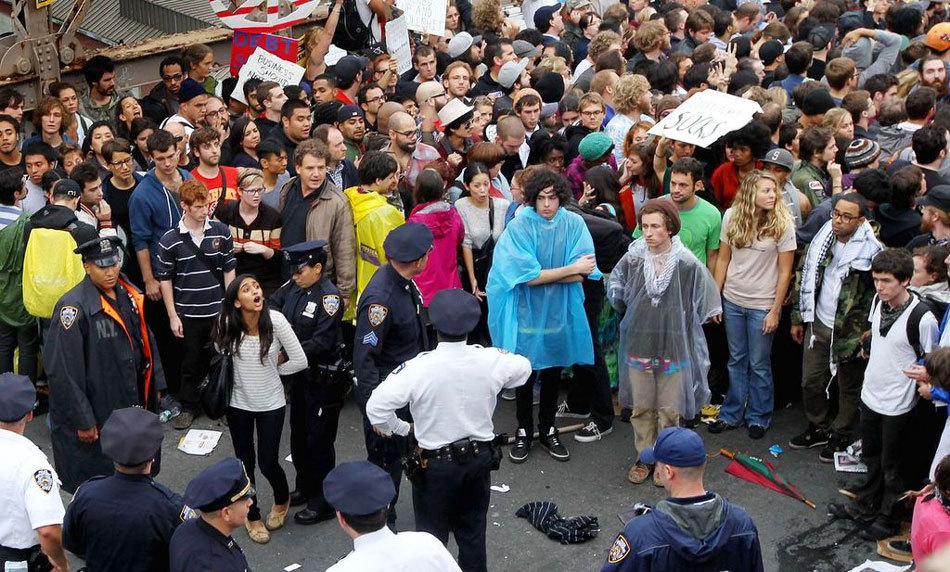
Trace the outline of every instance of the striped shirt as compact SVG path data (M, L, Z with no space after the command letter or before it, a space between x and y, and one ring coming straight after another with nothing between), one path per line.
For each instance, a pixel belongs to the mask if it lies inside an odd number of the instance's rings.
M291 326L283 314L275 310L268 310L273 326L273 339L267 356L262 363L260 357L260 343L259 336L244 335L240 343L238 355L233 357L234 377L230 406L239 409L256 412L272 411L285 405L284 391L280 376L293 374L306 368L308 364L307 358ZM277 366L278 357L281 347L285 350L289 360Z
M155 273L156 278L161 281L168 280L172 281L175 309L179 316L194 318L210 318L218 314L223 296L223 286L211 271L183 241L192 240L206 256L220 275L236 268L236 263L233 250L233 240L227 226L217 221L207 220L204 229L204 234L199 245L186 227L182 218L177 227L168 230L162 237L159 243L158 267Z
M11 205L0 205L0 229L5 228L17 220L24 211L19 207Z

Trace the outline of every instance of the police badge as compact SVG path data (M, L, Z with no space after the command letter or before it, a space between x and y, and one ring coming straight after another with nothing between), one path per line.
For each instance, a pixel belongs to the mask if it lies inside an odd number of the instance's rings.
M322 299L323 307L327 314L332 317L338 311L340 304L340 298L338 295L328 294L329 295L324 295Z
M47 469L42 469L35 472L33 476L35 482L38 487L46 493L50 493L53 487L54 481L53 475L51 471Z
M389 311L388 308L380 304L371 304L368 309L368 316L370 324L374 327L378 326L384 321L387 316Z
M65 306L61 308L60 314L60 318L62 326L67 330L73 325L78 315L78 309L73 306Z
M630 547L628 542L624 535L620 534L612 545L608 555L608 562L611 564L616 564L623 560L630 552Z

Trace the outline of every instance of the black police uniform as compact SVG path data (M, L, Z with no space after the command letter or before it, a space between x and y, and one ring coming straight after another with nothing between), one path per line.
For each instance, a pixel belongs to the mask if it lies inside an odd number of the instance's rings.
M322 482L336 462L334 443L336 438L340 413L347 385L341 382L346 376L345 368L340 361L341 323L343 312L343 298L334 284L324 275L315 284L304 290L291 280L286 283L270 297L270 304L287 318L303 348L309 363L308 369L289 376L290 400L291 453L296 473L296 488L308 502L308 509L315 514L295 514L296 521L306 525L333 517L335 513L323 499ZM312 241L285 248L284 255L290 265L295 267L309 263L311 253L326 246L325 241Z
M158 408L158 392L165 389L165 381L156 346L144 319L144 296L121 276L115 287L116 299L108 299L87 276L56 303L44 346L43 363L49 379L51 436L55 463L65 490L72 492L89 477L113 473L112 461L102 454L99 442L82 443L76 431L95 427L100 428L113 411L130 406L140 406L153 411ZM105 237L81 245L77 250L89 261L110 260L99 255L118 251L118 237Z
M234 538L223 534L208 523L203 517L186 520L174 532L169 549L170 557L170 572L247 572L249 568L246 558ZM212 513L233 503L253 496L255 492L240 460L229 457L206 469L189 483L184 496L185 502L206 513Z
M81 485L67 509L63 524L63 542L66 549L84 558L88 569L100 572L149 572L169 569L169 545L173 532L184 520L195 516L193 511L185 505L183 498L145 474L130 474L117 471L114 475L93 477ZM162 444L163 429L156 415L139 408L128 408L115 411L104 424L100 437L103 452L117 463L130 467L142 465L155 457Z
M403 470L401 461L408 451L406 438L399 436L384 439L375 433L365 414L365 405L373 391L396 367L427 349L428 343L423 318L423 303L421 294L415 284L401 276L389 263L377 270L360 296L354 344L354 367L357 380L357 394L363 415L364 435L369 460L391 474L396 490L396 503ZM421 258L432 245L432 234L425 226L417 223L407 223L391 231L384 242L385 253L392 260L412 261ZM390 522L395 523L395 510L390 510ZM408 408L401 411L404 418L408 417Z

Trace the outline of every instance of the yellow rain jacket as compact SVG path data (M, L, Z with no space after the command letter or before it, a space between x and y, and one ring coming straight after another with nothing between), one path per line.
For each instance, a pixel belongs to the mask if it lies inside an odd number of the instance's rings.
M402 213L387 202L385 197L371 191L363 191L358 187L350 187L344 191L352 206L356 237L356 289L345 311L343 320L354 320L359 297L378 268L387 262L383 246L383 242L391 230L405 223Z

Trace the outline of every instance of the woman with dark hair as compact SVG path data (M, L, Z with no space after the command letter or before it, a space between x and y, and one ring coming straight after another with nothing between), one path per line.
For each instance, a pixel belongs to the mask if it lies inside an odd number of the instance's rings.
M442 176L437 170L426 167L417 177L413 195L415 206L406 222L417 222L426 225L433 234L434 239L425 268L414 280L423 298L423 305L427 307L432 297L439 291L445 289L461 288L462 284L458 273L458 254L465 231L462 220L456 210L445 198L445 186Z
M762 164L759 160L768 151L771 144L769 129L760 121L754 120L741 128L725 135L724 144L731 152L732 160L721 164L713 173L710 179L714 195L721 209L728 209L731 205L743 178L756 169L762 169Z
M254 121L245 115L238 118L233 125L227 143L233 157L231 163L233 167L247 167L257 169L261 168L256 149L261 140L261 135Z
M632 231L636 226L637 217L636 213L642 205L650 199L659 197L662 193L662 184L652 167L655 145L648 143L634 144L637 131L635 127L631 128L624 142L624 152L625 158L621 166L619 182L622 188L619 193L619 199L622 209L622 216L618 217L626 229Z
M241 459L251 483L255 483L255 467L256 463L274 490L274 506L264 523L261 519L261 512L255 494L245 526L252 541L265 544L270 538L269 531L281 528L289 510L289 486L279 458L280 441L284 420L286 402L280 376L293 374L305 369L308 365L306 356L288 321L279 311L269 309L261 286L253 276L245 274L234 279L226 289L220 312L214 322L211 336L217 350L231 355L233 367L233 384L227 418L235 456ZM258 440L256 458L254 443L255 427Z
M880 225L879 238L886 247L903 247L914 238L920 234L921 215L916 208L917 198L923 194L926 183L922 172L918 166L909 165L902 168L890 176L890 180L892 191L890 201L879 205L875 212L875 219Z
M566 139L563 135L556 133L552 135L543 130L539 130L529 139L529 146L530 150L527 165L539 165L543 164L560 171L564 169L565 165L565 157L568 147L568 143Z
M585 189L589 189L594 192L584 194L578 202L580 207L598 209L608 213L615 218L622 212L622 208L619 197L621 187L618 175L611 167L602 164L587 171L584 177L584 183Z
M581 32L581 35L573 46L573 61L579 62L587 58L588 52L588 46L591 40L599 31L602 20L599 15L592 11L582 15L579 21L578 26Z
M511 196L510 186L509 182L501 171L506 156L503 147L496 143L487 142L483 141L475 144L469 149L467 158L469 163L481 163L489 167L490 171L491 189L491 196L510 200Z
M102 155L101 150L104 143L115 138L115 132L110 123L104 120L94 122L90 127L88 134L82 145L82 150L86 160L93 163L97 167L101 180L110 175L111 173L105 166L107 163Z
M141 105L135 97L130 95L122 96L115 108L115 116L116 136L124 139L131 140L131 124L134 119L139 117L143 117L143 111Z
M453 100L440 111L440 119L444 119L444 135L439 141L436 147L441 157L449 162L458 173L467 165L467 153L474 143L472 137L474 130L474 109L465 105L459 100Z
M134 118L131 124L130 132L131 136L130 140L133 144L132 155L136 165L135 171L147 171L150 167L152 162L150 154L147 147L147 138L159 128L151 119L144 117Z

